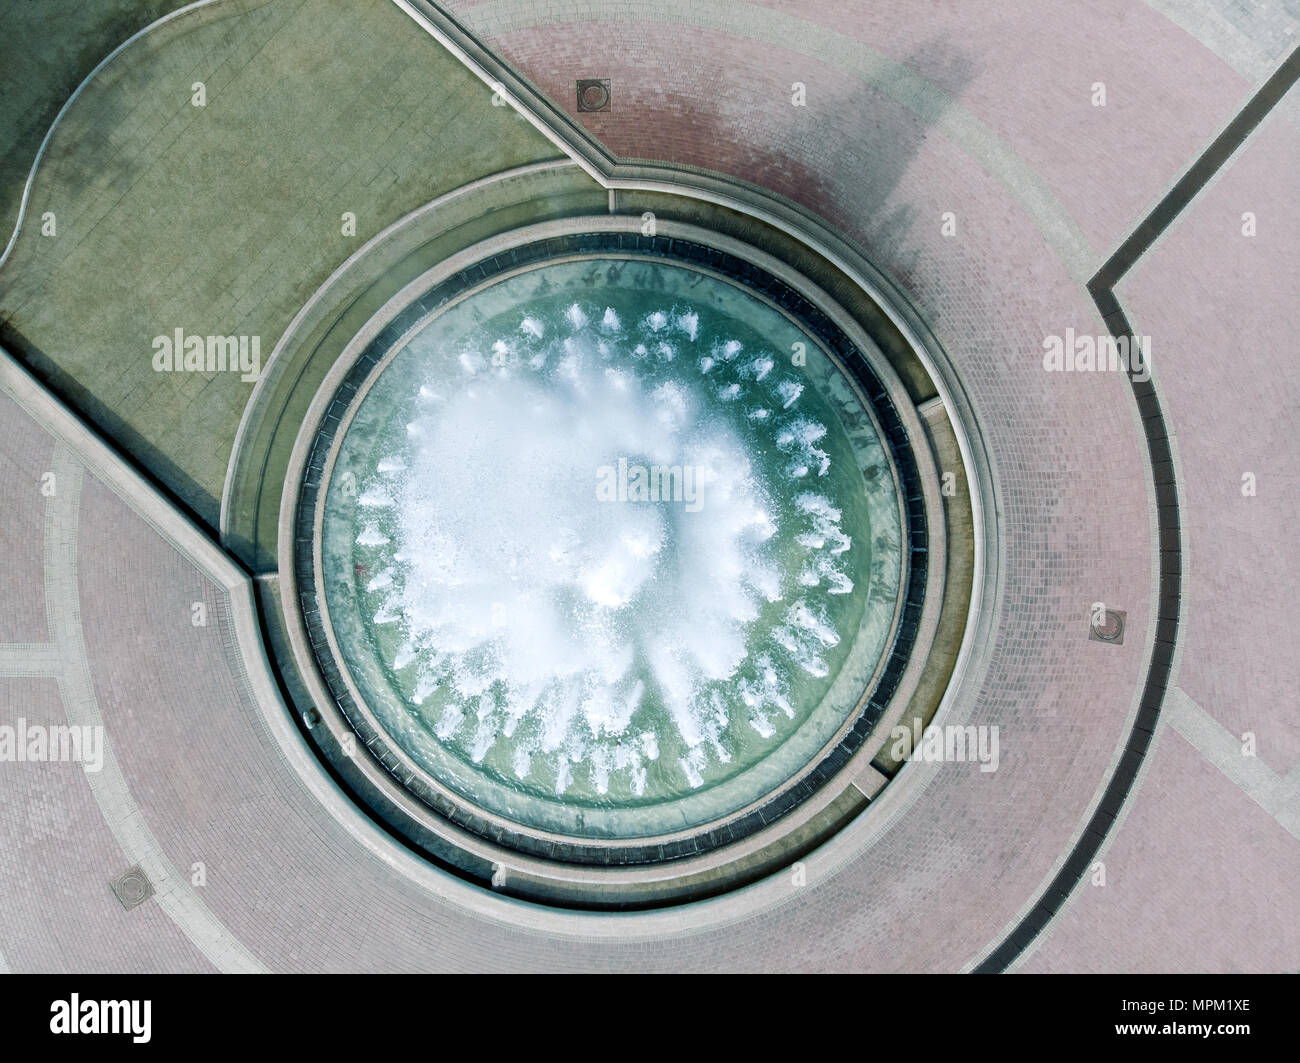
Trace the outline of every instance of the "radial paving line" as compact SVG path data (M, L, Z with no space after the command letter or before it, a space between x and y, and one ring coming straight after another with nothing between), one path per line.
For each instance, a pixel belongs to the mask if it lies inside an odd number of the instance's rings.
M108 735L104 734L102 771L85 775L91 792L128 862L140 865L153 885L158 904L192 943L221 971L236 973L263 972L267 970L209 910L183 875L171 864L130 791ZM103 728L104 722L95 695L81 625L78 567L78 539L81 489L84 469L66 444L58 443L51 465L57 488L47 507L45 543L45 587L51 637L59 650L63 668L58 685L67 716L72 725Z
M1119 309L1118 302L1113 300L1113 289L1122 277L1151 246L1240 146L1300 77L1300 48L1297 48L1253 96L1132 233L1126 239L1089 282L1088 287L1104 317L1109 320ZM1113 306L1102 304L1107 295L1114 302Z
M0 645L0 677L57 676L61 670L58 649L53 643L37 643L33 644L12 643Z
M1062 908L1098 854L1130 794L1151 743L1169 687L1181 611L1182 569L1181 525L1173 455L1166 423L1152 379L1140 380L1129 377L1146 436L1155 492L1160 563L1156 635L1141 702L1121 760L1082 836L1042 896L1011 934L975 968L975 973L997 973L1012 964ZM1088 289L1113 338L1132 337L1134 332L1115 294L1114 287L1205 186L1300 77L1299 47L1243 108L1088 283Z
M1173 728L1211 764L1294 837L1300 840L1300 819L1288 810L1300 794L1300 789L1292 776L1281 777L1259 758L1242 756L1240 740L1178 686L1168 692L1165 711Z

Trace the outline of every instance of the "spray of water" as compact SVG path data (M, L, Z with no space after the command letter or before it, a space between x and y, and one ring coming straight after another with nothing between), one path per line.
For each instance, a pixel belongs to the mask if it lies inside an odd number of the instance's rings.
M827 675L827 653L842 640L826 608L828 597L853 592L846 559L853 546L836 505L819 486L832 466L823 423L798 411L803 384L769 352L748 350L737 340L702 338L698 311L668 306L626 323L614 308L575 302L559 312L523 315L514 328L465 350L428 352L444 368L422 386L402 444L383 456L357 497L357 545L368 562L364 588L375 604L374 622L401 631L392 668L410 672L411 712L422 713L439 740L479 763L495 748L516 776L564 793L580 771L594 793L643 796L653 775L680 787L698 787L731 759L727 730L739 719L765 739L793 716L791 677ZM601 493L601 480L627 467L677 469L694 491L646 502L624 489ZM663 748L675 749L672 763L659 762Z

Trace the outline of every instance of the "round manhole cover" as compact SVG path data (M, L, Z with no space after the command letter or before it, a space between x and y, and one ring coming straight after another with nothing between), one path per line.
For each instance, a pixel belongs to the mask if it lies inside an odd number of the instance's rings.
M1116 641L1122 636L1124 629L1123 617L1118 612L1107 610L1102 613L1093 622L1093 631L1098 638L1107 641Z
M131 902L138 902L144 900L148 892L148 884L142 875L138 873L129 873L120 880L119 887L124 900Z
M580 98L585 109L589 111L598 111L604 109L609 103L609 89L601 83L589 83L581 89Z
M149 879L139 867L132 867L110 883L113 892L126 909L134 908L152 896L153 891Z

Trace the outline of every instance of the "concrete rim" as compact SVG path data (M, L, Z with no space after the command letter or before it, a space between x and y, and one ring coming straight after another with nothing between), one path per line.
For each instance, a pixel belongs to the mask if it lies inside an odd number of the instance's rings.
M539 224L497 237L455 256L407 285L361 330L322 383L296 441L281 511L280 571L284 584L284 601L297 603L299 589L292 565L297 489L319 422L347 371L362 349L400 309L429 287L433 275L447 275L502 247L564 231L628 231L639 227L639 218L600 216ZM730 238L691 225L661 222L664 235L707 237L706 244L740 252L784 281L796 280L798 291L809 294L821 310L834 309L835 319L863 348L876 354L871 366L886 382L912 443L926 438L918 415L899 379L861 328L815 285L769 256ZM818 801L808 798L780 821L744 842L742 855L752 853L795 828L801 827L850 787L855 778L870 770L870 760L886 739L881 730L901 716L925 666L927 654L915 651L908 660L907 671L869 739L846 768L818 792ZM932 529L928 537L931 550L939 555L940 565L930 564L932 583L925 596L925 613L920 630L932 637L943 588L943 521L936 466L927 446L912 448L922 468L919 481L927 487L925 507ZM331 711L333 699L319 679L300 612L295 608L289 625L296 661L330 727L348 729L341 713ZM495 867L508 865L533 875L556 865L522 860L519 853L484 845L478 837L454 830L448 835ZM664 880L663 864L619 872L634 881ZM671 870L685 874L714 865L715 860L674 860ZM592 881L593 870L565 864L565 876L572 881ZM407 816L425 811L401 793L396 803ZM370 772L375 783L385 783L385 773ZM734 855L740 842L716 851ZM900 586L900 600L907 593Z

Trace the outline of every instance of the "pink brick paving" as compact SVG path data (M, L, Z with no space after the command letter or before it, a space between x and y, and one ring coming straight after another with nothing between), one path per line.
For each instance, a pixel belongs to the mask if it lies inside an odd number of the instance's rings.
M952 970L997 942L1070 845L1111 766L1143 668L1151 583L1146 469L1127 385L1116 376L1048 376L1038 365L1044 334L1101 327L1091 303L1009 189L905 108L844 74L794 51L713 31L638 22L519 30L491 43L569 109L576 76L612 76L615 112L583 119L616 152L707 166L767 185L838 223L917 300L963 376L995 456L1007 590L985 683L955 709L966 721L1002 727L1002 768L992 776L957 765L940 771L905 817L846 866L727 927L664 934L649 942L583 941L488 923L432 898L367 856L288 775L225 654L223 593L103 486L87 476L80 518L81 605L92 678L133 795L171 861L182 870L198 859L208 866L207 906L273 970L667 969ZM930 76L996 132L1047 182L1100 259L1239 103L1246 87L1180 31L1138 4L1111 4L1047 33L1030 14L987 27L961 22L960 6L928 8L906 28L884 18L855 26L837 4L819 19ZM1297 881L1295 840L1167 728L1143 786L1107 857L1111 885L1081 893L1026 964L1027 969L1295 967L1298 942L1279 925L1295 898L1268 883ZM1296 683L1269 678L1267 624L1286 624L1285 597L1260 615L1269 572L1233 566L1231 550L1243 533L1287 543L1276 508L1245 521L1222 516L1240 472L1223 447L1233 439L1294 498L1294 472L1270 463L1288 393L1253 383L1246 402L1225 415L1220 392L1241 383L1162 367L1189 503L1188 635L1183 666L1188 692L1232 730L1254 720L1279 773L1296 762L1294 715L1275 708ZM1230 174L1204 197L1209 214L1173 231L1133 278L1132 315L1174 361L1203 335L1222 351L1232 339L1186 267L1209 268L1225 254L1218 230L1236 211ZM202 969L207 964L149 904L117 921L111 938L72 935L51 950L20 923L0 925L0 949L16 968L67 969L105 962ZM1283 303L1251 262L1278 261L1278 249L1230 249L1240 279L1221 305L1246 309L1262 289L1268 301L1249 348L1262 374L1280 371ZM87 895L123 868L83 784L58 797L72 833L102 840L79 856ZM1241 176L1254 200L1287 211L1277 175L1287 173L1285 143ZM1098 598L1129 611L1124 647L1086 641L1086 607ZM1059 85L1107 79L1113 99L1105 121ZM39 878L35 849L5 849L3 885ZM39 447L0 467L0 493L35 476ZM40 602L40 564L17 572L16 593ZM11 404L0 403L3 431L32 434L32 424ZM790 107L789 81L809 84L809 108ZM189 626L190 602L209 603L208 628ZM939 235L940 211L958 212L959 237ZM1251 682L1248 712L1230 662ZM1202 913L1213 904L1232 909L1212 923Z

